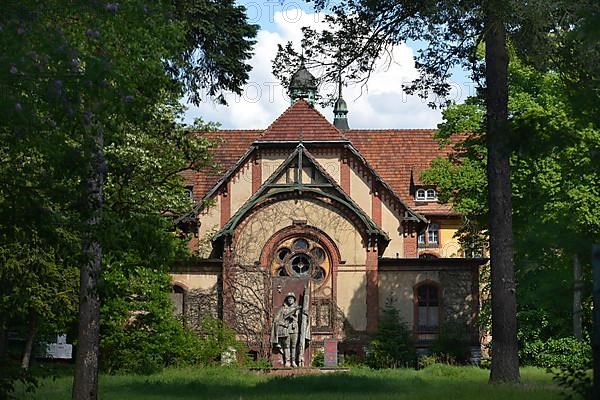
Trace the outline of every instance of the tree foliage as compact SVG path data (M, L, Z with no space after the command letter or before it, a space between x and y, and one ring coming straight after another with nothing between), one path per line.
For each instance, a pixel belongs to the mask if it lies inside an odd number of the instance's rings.
M152 288L156 280L164 279L164 267L179 251L178 238L165 230L173 215L190 207L177 172L210 166L206 151L208 143L184 130L174 122L181 112L179 100L186 92L196 104L202 97L201 89L219 101L226 90L238 90L248 76L250 53L257 27L247 24L243 8L227 0L212 2L189 0L180 1L72 2L56 0L44 1L4 1L0 25L0 42L4 51L0 58L1 107L4 115L0 129L0 186L2 255L6 261L2 266L0 280L4 287L24 288L13 292L3 291L1 331L15 326L9 310L11 304L22 305L13 314L20 317L26 307L39 309L43 317L72 314L74 281L72 272L81 269L81 298L79 355L84 354L85 364L78 364L77 371L89 374L75 379L88 387L74 390L75 398L96 398L94 360L97 356L99 293L109 286L97 287L103 260L121 268L136 270ZM31 280L15 282L25 270ZM37 293L41 299L26 300L29 292ZM143 254L157 257L144 260Z
M377 332L370 344L370 349L365 360L366 364L373 368L394 368L415 366L416 357L416 350L413 342L412 333L404 321L402 321L399 311L392 307L385 306L380 318Z
M588 251L592 243L600 234L600 215L596 206L600 200L600 192L596 183L600 180L598 153L600 142L600 128L581 117L571 100L570 88L558 72L541 72L514 59L510 66L510 118L512 126L511 155L516 272L518 287L519 340L523 361L530 360L529 349L533 343L542 343L552 338L571 336L572 330L569 321L571 314L570 306L574 283L571 271L573 257L579 253L584 265L589 265ZM471 98L464 104L451 106L444 114L445 120L436 134L442 142L455 148L455 153L448 159L436 159L422 177L425 181L438 186L441 201L453 203L455 208L465 214L467 223L459 233L464 246L478 242L485 242L487 220L485 167L486 149L481 144L483 124L481 99ZM584 304L592 305L588 287L583 292ZM584 313L584 328L590 333L590 315ZM461 139L451 144L450 138L457 136ZM590 274L584 274L584 281L589 282Z

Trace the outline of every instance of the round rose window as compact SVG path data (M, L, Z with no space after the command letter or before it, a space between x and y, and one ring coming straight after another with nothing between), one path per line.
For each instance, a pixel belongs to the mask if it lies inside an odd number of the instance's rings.
M328 274L329 268L329 259L326 252L318 242L305 238L295 238L284 241L276 250L273 263L273 275L280 276L310 277L315 283L320 284L324 282Z

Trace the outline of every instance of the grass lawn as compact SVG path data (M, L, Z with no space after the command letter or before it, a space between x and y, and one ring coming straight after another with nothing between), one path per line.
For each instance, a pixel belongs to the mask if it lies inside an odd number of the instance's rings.
M228 399L235 400L258 399L296 399L300 400L321 399L333 400L376 399L458 400L464 399L507 400L519 399L544 400L562 399L561 392L551 381L551 377L541 369L525 368L521 370L522 383L518 385L491 385L487 383L489 371L472 367L451 367L443 365L434 365L421 371L409 370L382 370L378 371L356 368L347 373L336 373L313 375L299 375L292 377L280 377L226 368L173 368L151 376L121 375L101 375L100 380L100 398L104 400L181 399ZM18 398L29 399L59 400L70 399L71 378L64 376L56 379L44 379L35 395L17 392Z

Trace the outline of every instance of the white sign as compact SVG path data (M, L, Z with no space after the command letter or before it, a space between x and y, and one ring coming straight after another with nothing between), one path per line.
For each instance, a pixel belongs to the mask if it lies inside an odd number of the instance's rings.
M63 334L61 335L57 335L56 343L41 343L42 353L45 347L45 354L42 355L43 358L60 359L72 359L72 344L67 344L66 340L67 334Z

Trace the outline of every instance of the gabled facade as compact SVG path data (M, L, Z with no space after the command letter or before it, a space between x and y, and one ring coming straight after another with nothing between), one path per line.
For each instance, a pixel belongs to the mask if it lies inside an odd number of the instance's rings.
M173 269L174 297L189 323L196 324L205 314L223 318L258 351L267 348L273 276L294 276L311 279L311 315L313 342L318 345L322 339L337 338L349 346L376 331L381 311L386 305L398 309L403 319L413 330L418 343L425 347L434 340L444 321L459 320L469 327L473 344L477 346L479 338L475 322L479 307L478 267L483 260L465 258L454 234L461 223L461 216L436 201L435 189L419 183L419 175L436 156L444 154L432 137L433 130L364 130L338 129L301 97L265 130L225 130L205 134L220 141L212 151L222 170L184 174L196 204L194 216L198 223L190 246L200 259L195 265L179 265ZM336 118L346 116L338 112Z

